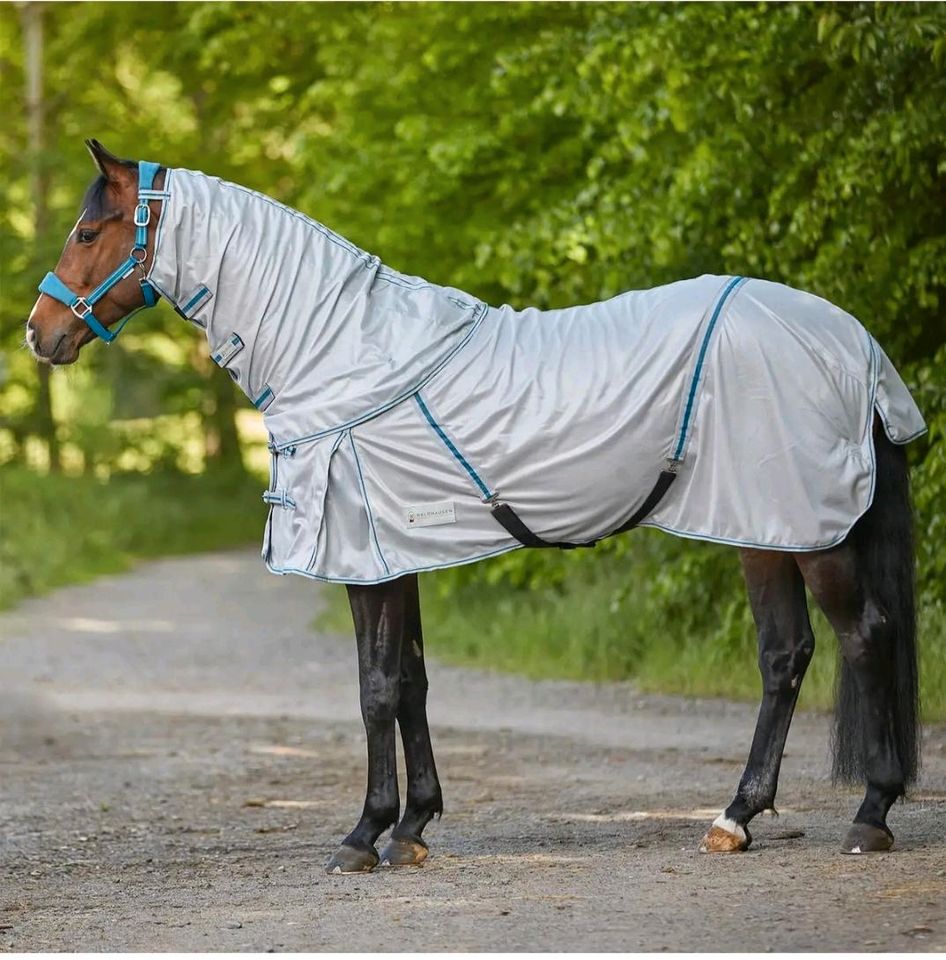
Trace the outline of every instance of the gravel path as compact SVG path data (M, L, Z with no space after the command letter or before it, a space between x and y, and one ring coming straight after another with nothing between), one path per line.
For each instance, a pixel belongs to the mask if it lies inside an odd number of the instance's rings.
M705 826L732 794L750 738L755 710L747 705L641 696L630 685L551 684L431 664L431 717L446 803L445 817L428 828L432 856L423 867L341 878L325 876L321 866L361 811L364 756L353 644L348 637L315 634L310 626L325 589L299 579L268 576L252 550L154 562L133 572L24 603L0 622L0 950L932 950L946 950L946 730L927 730L924 776L911 801L896 807L890 820L899 840L894 852L866 858L841 857L836 850L859 798L827 783L827 720L810 714L796 718L783 767L779 817L756 820L754 847L747 854L709 857L695 853Z

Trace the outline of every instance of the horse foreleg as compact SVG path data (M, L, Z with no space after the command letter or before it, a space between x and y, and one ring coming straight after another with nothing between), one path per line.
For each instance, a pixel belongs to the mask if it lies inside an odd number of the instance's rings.
M407 796L405 810L381 856L382 866L417 865L427 857L428 849L421 837L423 830L432 818L442 813L442 794L433 754L426 712L426 703L428 684L424 660L420 607L417 579L416 575L405 578L406 605L405 628L401 665L400 692L397 716L403 744L407 777Z
M355 628L358 656L361 711L367 736L368 767L366 797L361 818L330 859L326 869L330 873L352 873L370 871L380 861L374 844L383 831L397 822L399 810L396 758L395 721L398 708L402 645L404 634L407 589L409 585L405 577L389 583L365 586L349 585L348 592Z
M755 815L774 806L781 760L800 686L814 649L814 639L809 620L803 579L793 555L769 551L742 550L743 568L759 643L759 664L763 686L763 696L747 764L732 802L714 823L700 844L700 852L729 852L747 849L752 840L747 825Z

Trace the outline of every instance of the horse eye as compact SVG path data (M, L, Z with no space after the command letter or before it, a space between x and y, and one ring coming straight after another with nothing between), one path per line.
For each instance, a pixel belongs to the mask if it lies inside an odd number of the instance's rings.
M98 231L91 229L82 229L78 231L77 239L79 243L88 244L93 242L98 235Z

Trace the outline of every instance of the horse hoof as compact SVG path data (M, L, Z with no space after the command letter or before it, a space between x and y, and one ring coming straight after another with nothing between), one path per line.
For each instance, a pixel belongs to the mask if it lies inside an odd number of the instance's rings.
M326 872L331 875L353 874L370 872L379 862L378 854L373 847L362 849L356 848L342 844L331 857L326 866Z
M864 823L854 823L849 830L841 847L841 852L845 854L861 854L875 852L885 852L892 848L894 841L893 835L889 831Z
M752 839L747 829L732 821L721 817L717 819L703 838L700 844L699 851L703 853L724 853L743 852L748 849Z
M389 867L419 865L427 858L429 851L427 845L418 839L398 838L392 837L381 854L381 867Z

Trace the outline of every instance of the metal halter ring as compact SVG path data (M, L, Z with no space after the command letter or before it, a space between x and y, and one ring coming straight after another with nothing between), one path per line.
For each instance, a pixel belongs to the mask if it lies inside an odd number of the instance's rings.
M86 316L92 313L92 306L83 297L79 297L70 307L71 310L77 318L84 320Z
M134 246L130 252L129 256L133 260L140 266L148 259L148 250L144 247ZM135 255L140 253L140 257Z
M151 215L150 205L146 202L141 202L136 207L133 222L136 227L145 227L150 223Z

